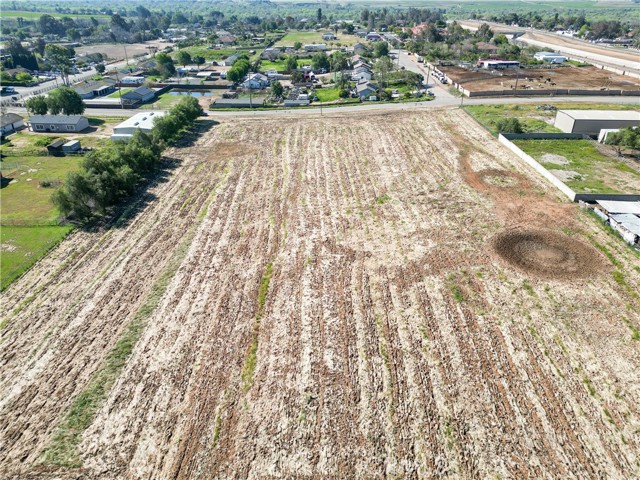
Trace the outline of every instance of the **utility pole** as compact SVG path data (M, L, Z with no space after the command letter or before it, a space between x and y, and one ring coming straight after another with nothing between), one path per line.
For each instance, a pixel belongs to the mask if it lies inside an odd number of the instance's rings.
M517 94L517 89L519 77L520 66L519 68L518 66L517 71L517 76L514 91L514 96L518 95Z

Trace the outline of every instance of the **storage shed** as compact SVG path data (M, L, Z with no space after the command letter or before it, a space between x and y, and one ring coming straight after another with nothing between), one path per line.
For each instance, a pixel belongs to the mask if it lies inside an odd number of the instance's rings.
M631 245L638 246L640 247L640 217L632 214L616 214L610 216L610 226L614 229L622 236L625 241Z
M146 133L151 133L153 128L155 119L166 115L166 112L162 111L153 111L151 112L144 112L136 114L120 124L114 127L111 139L116 141L121 140L125 141L131 138L136 130L141 130Z
M607 215L620 214L627 214L640 215L640 202L636 201L625 201L603 200L596 200L597 208L602 211Z
M68 142L63 144L62 147L63 152L68 153L73 153L79 151L81 147L80 141L78 140L72 140Z
M576 133L597 136L602 129L613 129L640 126L640 112L636 111L595 110L558 110L554 124L555 127L566 133Z

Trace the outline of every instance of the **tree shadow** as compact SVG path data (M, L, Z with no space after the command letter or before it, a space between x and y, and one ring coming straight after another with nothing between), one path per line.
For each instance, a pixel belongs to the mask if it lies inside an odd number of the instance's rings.
M127 198L122 200L120 204L110 209L107 215L78 226L84 231L93 232L115 228L119 229L128 227L135 218L149 205L157 199L157 196L149 190L159 184L169 182L172 171L180 165L182 161L175 158L162 156L160 168L144 179L133 194Z
M206 118L208 119L198 119L185 135L181 139L176 142L175 147L178 148L185 148L189 147L194 146L199 137L210 130L215 126L220 123L212 119Z
M100 126L104 124L105 124L105 120L100 118L94 117L88 117L89 125L92 126Z
M2 176L0 178L0 188L4 188L9 185L9 184L13 179L13 178Z

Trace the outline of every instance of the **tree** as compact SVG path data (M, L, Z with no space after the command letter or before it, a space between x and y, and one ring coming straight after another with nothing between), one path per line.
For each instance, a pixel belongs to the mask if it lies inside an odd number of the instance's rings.
M284 88L280 82L276 80L276 81L272 82L271 85L271 92L273 96L277 98L281 98L282 97L284 92Z
M389 48L387 43L383 41L380 41L375 44L374 49L374 56L379 58L384 56L388 56L389 52Z
M314 54L312 58L311 66L314 71L328 71L330 68L330 64L328 56L323 52L319 52Z
M70 69L72 64L71 59L73 55L73 50L63 46L54 44L48 44L45 48L45 58L53 67L61 72L64 85L69 85L69 80L68 78Z
M330 57L331 70L335 72L347 69L348 65L347 58L345 54L339 51L335 51Z
M383 88L385 84L385 78L389 72L391 72L393 68L393 64L388 56L384 56L377 61L374 67L375 72L380 78L380 83Z
M496 122L496 128L499 133L523 133L522 126L520 122L517 118L510 117L512 118L505 118L501 119Z
M100 63L96 65L96 71L101 74L105 72L106 68L104 64Z
M44 96L39 95L30 98L25 101L25 106L28 112L32 115L46 115L48 108L46 100Z
M176 62L182 65L185 66L193 62L190 54L187 51L183 50L179 50L176 55Z
M294 43L294 48L295 50L299 50L302 49L302 43L298 41Z
M79 115L83 113L85 109L85 105L79 94L74 90L68 87L60 87L51 91L46 98L46 102L49 112L54 115L58 114L61 112L65 115Z
M487 23L483 23L478 29L475 34L477 38L487 42L493 37L494 33L491 29L489 25Z
M323 9L319 8L317 10L317 23L322 23L322 16L323 18L322 10Z
M162 52L155 55L155 60L157 64L157 69L160 74L161 75L166 78L171 76L175 74L175 68L173 60L168 54Z
M205 64L206 60L203 56L197 55L192 58L193 62L194 63L198 66L198 70L199 70L201 65Z
M292 72L298 69L297 58L294 56L289 56L286 58L285 65L285 70L288 72Z
M629 128L623 128L618 132L612 132L607 135L606 144L617 146L618 155L621 155L621 147L627 147L636 150L640 150L640 128L627 127Z

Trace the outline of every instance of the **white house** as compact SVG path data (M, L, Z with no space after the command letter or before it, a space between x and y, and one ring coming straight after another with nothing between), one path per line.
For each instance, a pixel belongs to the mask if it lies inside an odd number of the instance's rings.
M269 79L267 76L260 73L254 73L249 75L241 85L242 87L246 88L255 89L259 89L266 88L269 84Z
M303 46L304 50L309 52L314 51L323 51L327 50L327 45L323 43L319 44L307 44Z
M1 134L5 135L12 132L17 130L24 126L24 120L21 116L14 113L8 113L0 116L0 126Z
M126 76L121 79L120 78L120 83L130 85L140 85L145 82L144 81L144 77L142 76Z
M80 132L90 126L87 118L79 115L34 115L29 118L29 123L33 132Z
M163 117L168 112L160 111L154 111L150 112L141 112L131 117L113 128L113 133L111 137L111 141L125 141L131 138L133 134L136 130L140 130L146 133L151 133L153 128L155 119Z

